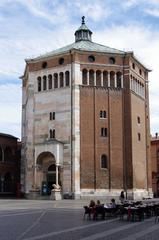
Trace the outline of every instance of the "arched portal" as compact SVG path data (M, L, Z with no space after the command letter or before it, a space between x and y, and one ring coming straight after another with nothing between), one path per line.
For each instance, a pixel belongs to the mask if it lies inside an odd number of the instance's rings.
M61 185L60 179L61 177L60 169L59 165L56 164L56 161L55 157L52 153L48 152L43 152L38 156L37 160L37 164L36 164L34 177L35 185L38 185L42 190L42 195L43 193L43 187L45 184L47 191L47 192L45 191L46 194L50 195L53 187L53 184L57 184ZM57 176L58 174L58 178ZM57 182L58 180L58 184Z

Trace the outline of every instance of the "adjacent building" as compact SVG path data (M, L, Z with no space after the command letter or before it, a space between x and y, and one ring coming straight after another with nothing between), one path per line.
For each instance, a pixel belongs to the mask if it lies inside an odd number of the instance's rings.
M25 71L22 77L23 87L22 120L22 161L21 176L24 192L28 195L35 191L41 191L42 186L45 182L49 193L53 184L60 185L62 189L63 196L71 195L75 198L90 196L118 196L123 188L129 198L137 198L150 196L152 192L150 151L149 110L148 68L146 67L135 57L133 52L127 52L101 45L92 41L92 32L86 25L83 16L81 26L75 31L75 42L62 48L53 51L33 59L27 59Z
M159 197L159 137L157 132L154 138L153 136L151 139L151 154L152 170L152 188L154 195L154 197Z
M18 140L18 138L8 134L0 133L0 197L6 196L11 197L16 196L20 197L20 169L21 149L21 144Z

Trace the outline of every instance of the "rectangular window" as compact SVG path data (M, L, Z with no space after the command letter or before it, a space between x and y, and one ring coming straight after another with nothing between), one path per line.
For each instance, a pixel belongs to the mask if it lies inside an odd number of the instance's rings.
M51 119L49 120L55 120L55 112L50 112L49 118Z
M105 109L103 112L101 109L100 114L100 118L104 118L104 120L107 116Z
M107 137L107 128L101 128L101 136L103 137Z
M138 141L141 141L141 135L142 134L138 133Z
M140 124L141 123L140 118L138 115L137 120L138 124Z

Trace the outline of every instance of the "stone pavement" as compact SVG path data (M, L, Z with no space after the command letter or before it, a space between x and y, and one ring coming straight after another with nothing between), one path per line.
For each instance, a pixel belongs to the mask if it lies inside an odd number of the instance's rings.
M63 200L59 201L33 200L20 200L10 199L4 200L0 199L0 240L75 240L136 240L134 239L142 240L159 240L159 223L155 224L155 217L148 218L140 222L129 222L125 219L124 221L119 220L119 218L111 218L103 221L99 219L96 221L83 219L83 205L87 204L89 200Z

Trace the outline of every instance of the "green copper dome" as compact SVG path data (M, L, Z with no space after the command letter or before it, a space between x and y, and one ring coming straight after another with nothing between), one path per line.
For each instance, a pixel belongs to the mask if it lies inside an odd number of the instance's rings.
M75 42L82 41L80 40L88 41L92 41L91 38L92 33L85 24L85 18L83 15L82 19L82 23L80 27L76 30L75 35Z

